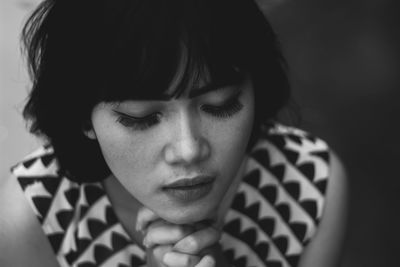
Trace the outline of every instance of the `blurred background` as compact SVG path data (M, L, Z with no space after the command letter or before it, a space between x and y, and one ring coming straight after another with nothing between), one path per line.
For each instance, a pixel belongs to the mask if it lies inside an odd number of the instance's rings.
M397 168L400 164L400 120L395 118L400 115L400 34L400 2L394 0L258 0L260 6L274 27L280 39L283 51L290 67L289 72L295 99L300 108L302 119L302 127L326 139L342 158L348 170L350 189L350 215L342 267L399 266L396 255L400 247L400 207L400 176ZM21 112L29 87L28 78L19 48L19 35L24 18L41 0L0 0L0 177L6 176L10 166L38 146L38 142L26 132Z

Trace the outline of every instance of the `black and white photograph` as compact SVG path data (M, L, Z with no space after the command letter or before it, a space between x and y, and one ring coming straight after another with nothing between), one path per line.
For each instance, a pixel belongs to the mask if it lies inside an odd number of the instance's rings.
M365 267L398 266L397 252L400 248L400 180L397 169L400 158L400 104L400 4L393 0L128 0L0 0L0 267Z

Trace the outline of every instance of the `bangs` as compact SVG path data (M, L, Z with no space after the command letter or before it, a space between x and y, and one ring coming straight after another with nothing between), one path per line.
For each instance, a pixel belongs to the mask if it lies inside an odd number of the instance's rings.
M28 121L31 132L48 140L54 148L61 167L78 181L97 182L108 176L110 172L97 141L88 139L83 130L90 129L93 109L100 102L118 102L126 100L151 100L177 98L186 91L212 83L212 87L238 83L245 77L251 79L255 97L255 117L248 149L255 144L262 126L269 122L286 103L290 94L290 88L285 69L285 65L275 34L254 0L59 0L43 0L27 20L21 36L32 80L32 88L23 112L24 118Z
M114 11L109 19L113 24L107 25L106 29L111 33L108 39L106 58L104 83L99 91L99 100L108 102L130 100L162 100L180 97L185 90L196 89L202 84L226 85L240 83L248 69L247 61L252 60L250 56L243 53L251 54L245 44L244 25L239 25L238 15L243 16L243 10L235 9L234 1L228 3L224 1L191 0L177 1L130 1L129 7L121 5L120 9ZM247 23L244 19L239 23Z

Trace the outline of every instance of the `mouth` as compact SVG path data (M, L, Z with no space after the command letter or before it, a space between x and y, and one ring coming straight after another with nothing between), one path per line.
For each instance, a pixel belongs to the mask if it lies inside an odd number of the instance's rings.
M199 176L192 178L186 178L180 179L161 188L168 196L181 202L189 202L197 200L202 198L209 194L212 189L215 180L215 176Z

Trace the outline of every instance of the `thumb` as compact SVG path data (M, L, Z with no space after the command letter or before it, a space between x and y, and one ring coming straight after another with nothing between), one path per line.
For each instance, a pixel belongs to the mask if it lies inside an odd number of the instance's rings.
M135 227L136 231L143 232L151 222L161 218L158 215L148 208L143 206L139 209L136 220L136 225Z

